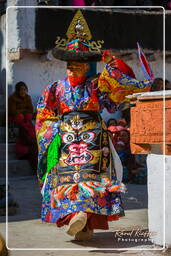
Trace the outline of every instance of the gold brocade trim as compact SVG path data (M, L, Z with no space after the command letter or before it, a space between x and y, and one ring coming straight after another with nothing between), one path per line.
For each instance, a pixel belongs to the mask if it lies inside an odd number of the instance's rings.
M90 164L95 164L99 162L101 155L101 150L90 150L88 151L92 153L94 157L90 162Z
M81 166L79 165L75 165L75 169L78 173L79 171L80 169L81 171Z
M89 44L90 48L89 46L89 51L91 52L96 51L101 52L102 44L104 44L104 40L97 40L97 42L95 41L88 41L85 43ZM62 37L57 36L57 38L55 42L56 47L55 45L55 47L63 50L67 50L68 49L67 47L67 43L70 42L70 39L60 38Z
M99 170L91 169L82 169L78 171L74 170L75 171L60 172L59 175L64 174L68 174L68 175L72 173L81 172L85 172L89 171L97 173L101 172Z
M84 179L88 179L88 178L92 179L96 179L97 177L95 173L84 173L83 176Z
M72 126L67 123L63 122L61 122L60 126L60 130L63 131L69 132L73 132L73 130Z
M81 132L94 129L97 127L97 122L93 121L89 121L91 122L88 122L85 124L83 126L80 130L80 132Z
M102 170L105 171L107 170L107 166L108 160L106 157L103 157L102 164Z
M59 160L59 165L62 167L67 167L68 166L65 162L65 161L68 157L68 154L64 153L62 153Z
M103 132L103 142L102 142L105 146L108 145L108 136L107 132Z
M103 119L101 123L102 124L102 128L105 130L107 130L107 127Z
M75 115L71 120L71 122L78 122L82 121L79 115Z
M65 50L66 48L67 50L67 44L66 46L67 42L67 39L59 37L58 35L57 38L55 42L56 46L57 47Z
M108 177L107 173L101 173L100 176L100 178L108 178Z
M54 178L54 175L51 179L51 185L53 188L57 187L58 181L58 177L56 175Z
M95 129L97 126L97 122L93 121L89 121L91 122L88 122L82 126L82 129L81 127L79 133L81 133L85 131ZM69 123L61 122L60 127L61 131L71 132L75 131L73 129L73 126L68 124ZM80 121L84 121L82 120L80 119Z
M90 46L90 51L99 51L100 52L101 47L102 49L102 44L104 44L104 40L99 40L96 42L97 41L93 41L89 42Z

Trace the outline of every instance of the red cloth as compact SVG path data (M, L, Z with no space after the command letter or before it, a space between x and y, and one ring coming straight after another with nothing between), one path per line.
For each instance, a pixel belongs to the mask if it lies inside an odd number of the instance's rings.
M103 51L102 57L102 61L106 62L106 63L111 61L111 58L113 58L113 59L115 63L115 67L119 69L120 71L129 76L133 78L136 78L134 73L131 67L128 66L125 62L118 58L114 56L113 57L111 55L113 54L109 51L111 50L107 50Z
M89 229L100 229L107 230L109 229L108 222L109 221L117 220L119 219L118 214L110 216L102 215L91 213L87 213L87 225ZM57 223L57 227L62 227L64 225L68 225L70 221L78 212L76 212L74 213L68 214L68 215L62 218L57 220L56 225Z
M13 122L19 125L23 123L23 122L27 122L32 120L33 114L29 113L24 114L20 113L18 114L17 114L14 116L9 117L9 122Z
M16 155L18 159L22 159L24 158L28 159L34 171L36 171L37 167L37 156L38 158L37 146L35 130L34 124L33 126L31 119L32 121L33 114L29 113L25 114L18 113L20 114L16 114L15 116L9 117L9 121L15 123L19 126L19 134L16 140Z
M107 230L109 229L107 217L106 215L100 215L91 213L87 213L88 217L87 215L88 218L87 223L88 228L92 230L93 229L100 229Z
M136 77L131 67L128 66L125 62L118 58L115 58L115 59L117 63L117 68L124 73L129 76L133 78L137 78Z
M119 126L112 126L114 125L110 126L109 125L108 129L112 134L112 142L114 146L115 146L118 141L119 133L121 131L126 130L128 129L122 126L117 125Z
M108 127L108 130L112 132L117 132L125 130L126 130L128 129L122 126L118 126L120 125L114 126L112 125Z

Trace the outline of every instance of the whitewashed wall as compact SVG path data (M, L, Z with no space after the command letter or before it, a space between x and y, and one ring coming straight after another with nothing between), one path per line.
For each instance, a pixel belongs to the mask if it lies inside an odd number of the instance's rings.
M8 49L9 51L13 50L14 51L20 49L26 49L35 50L35 8L25 8L19 7L21 8L17 8L14 6L9 6L7 10L7 28L8 26L7 43Z
M6 14L7 34L7 50L8 54L7 61L7 81L8 89L7 93L10 94L14 89L15 83L22 80L26 82L27 80L27 76L32 77L28 71L28 67L27 62L29 62L29 55L26 61L26 67L25 62L16 56L20 54L20 49L29 49L29 51L35 51L35 8L22 8L22 6L34 6L37 4L35 0L8 0L8 6ZM10 61L14 57L19 60L15 61ZM23 78L23 73L25 78L26 79L20 79L20 77ZM21 6L21 8L16 8L17 6ZM19 71L17 68L19 65ZM32 66L32 63L29 64Z

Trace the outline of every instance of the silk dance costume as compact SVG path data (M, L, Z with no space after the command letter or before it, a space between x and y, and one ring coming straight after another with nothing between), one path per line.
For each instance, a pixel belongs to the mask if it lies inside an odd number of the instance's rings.
M56 223L58 227L69 224L68 235L75 235L78 239L78 234L84 231L86 232L95 229L108 229L108 221L118 220L121 216L125 216L120 193L126 189L122 183L122 165L112 143L109 138L105 124L99 113L106 106L110 112L116 109L118 104L124 100L126 95L136 92L149 90L151 82L147 80L145 81L137 81L131 68L119 59L115 58L117 64L117 68L107 64L101 74L93 77L78 79L80 78L69 77L56 81L46 87L39 101L37 108L37 114L36 127L39 152L38 167L38 175L41 187L42 197L42 221ZM81 12L78 10L74 17L70 26L67 32L67 37L65 49L60 49L57 44L53 51L54 57L68 62L80 64L92 61L98 61L105 57L109 52L95 51L91 51L90 32ZM88 235L86 239L91 238Z

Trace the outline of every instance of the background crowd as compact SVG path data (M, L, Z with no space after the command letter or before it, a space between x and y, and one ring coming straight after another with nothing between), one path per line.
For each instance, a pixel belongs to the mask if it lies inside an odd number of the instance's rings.
M164 1L158 0L116 0L38 0L38 4L41 5L66 6L162 6L166 9L171 9L171 1L169 0L162 0Z

